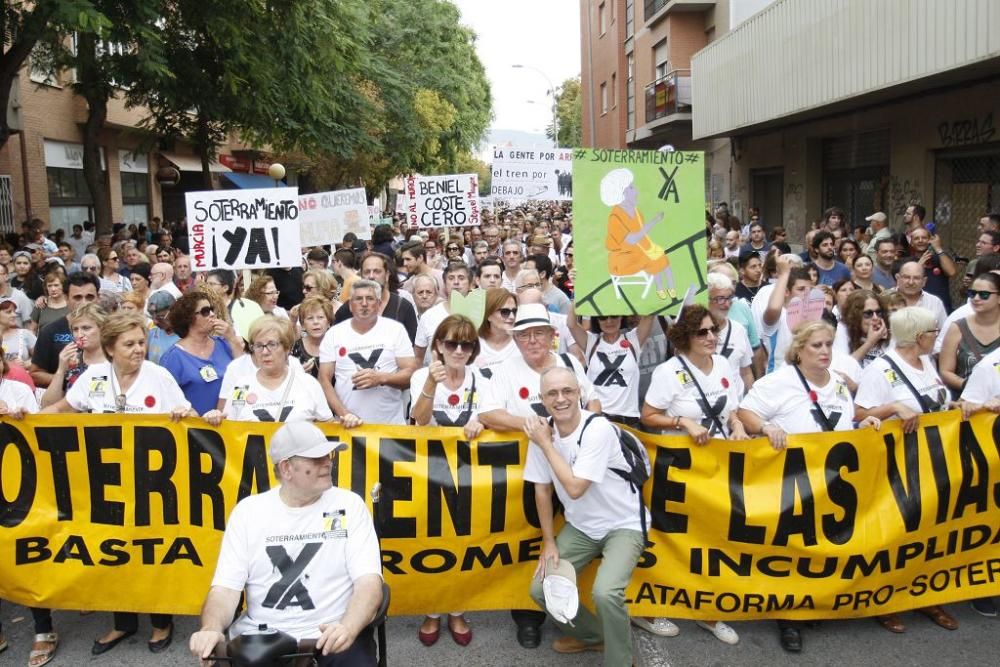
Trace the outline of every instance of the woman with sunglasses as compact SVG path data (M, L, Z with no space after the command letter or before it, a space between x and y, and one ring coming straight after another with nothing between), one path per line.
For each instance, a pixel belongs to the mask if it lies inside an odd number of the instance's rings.
M170 310L168 317L174 332L182 338L161 356L160 364L171 373L198 414L203 414L217 407L223 377L229 364L243 353L243 342L235 332L231 324L218 317L212 302L204 292L197 288L176 301Z
M741 404L738 413L748 433L766 436L774 450L781 451L787 447L787 434L810 433L821 431L844 431L854 429L854 404L848 387L838 375L832 372L834 330L826 321L818 320L799 324L786 351L786 364L757 381ZM780 645L788 652L797 653L802 651L801 622L778 620ZM879 420L868 416L858 427L880 426Z
M741 396L742 380L724 356L716 353L718 327L709 310L700 305L692 305L684 308L667 334L677 353L654 370L641 412L641 425L670 434L688 434L697 446L707 445L711 438L745 440L747 435L736 411ZM676 636L680 630L668 618L632 618L634 624L660 636ZM711 622L697 621L698 625L726 644L736 645L740 638L734 629L721 621Z
M584 351L587 364L587 376L593 384L601 403L604 414L608 419L635 428L639 428L639 383L640 377L639 358L643 346L651 333L654 318L650 315L639 318L637 323L628 318L615 315L590 317L586 328L579 321L571 304L567 324L574 341Z
M202 417L211 425L218 426L224 418L239 421L261 422L330 421L333 416L319 383L314 377L289 367L289 353L294 343L294 333L290 321L271 315L266 315L254 321L249 330L250 349L254 363L252 367L241 364L239 372L227 374L222 384L226 391L218 396L221 407L207 412Z
M975 278L966 293L972 314L950 324L941 347L938 365L941 377L957 399L974 367L987 355L1000 347L1000 275L988 271Z
M62 399L44 409L44 413L168 414L173 422L195 414L177 383L168 371L146 360L146 333L145 322L141 316L124 313L116 313L108 318L100 332L100 343L109 362L92 364L84 371ZM139 615L132 613L114 612L114 629L95 641L92 648L93 655L103 654L137 632ZM173 635L173 624L171 615L152 614L153 631L148 646L151 652L160 653L170 645Z
M931 311L918 306L902 308L890 316L890 329L894 347L868 365L861 377L855 402L857 417L873 416L882 419L901 419L904 433L915 432L920 414L941 411L949 408L948 392L930 357L938 331L937 319ZM958 629L958 621L941 607L935 605L915 610L924 614L940 627L951 630ZM894 633L904 633L906 628L897 614L889 614L876 619L886 629Z
M453 261L466 262L465 251L462 243L457 235L448 240L445 246L445 264Z
M110 247L103 247L98 249L97 255L101 262L100 283L100 289L120 293L131 291L132 287L130 280L119 272L121 263L118 251Z
M517 302L515 296L505 288L497 287L486 290L485 307L483 321L479 328L480 350L477 356L476 364L486 378L492 377L493 368L509 358L520 354L512 335L513 327L517 314Z
M477 417L479 410L479 392L485 380L473 364L480 350L480 342L473 322L461 315L449 315L440 324L433 335L430 346L433 362L415 371L410 380L410 393L413 401L411 417L417 426L450 426L463 428L464 437L472 441L484 430ZM448 629L457 645L466 646L471 642L472 632L462 612L449 612ZM438 640L440 633L440 614L427 614L418 632L418 639L426 646L431 646Z
M852 292L847 298L841 312L841 320L836 333L834 344L834 353L849 354L864 368L887 351L889 347L889 331L886 323L888 319L888 309L880 298L873 292L863 289Z

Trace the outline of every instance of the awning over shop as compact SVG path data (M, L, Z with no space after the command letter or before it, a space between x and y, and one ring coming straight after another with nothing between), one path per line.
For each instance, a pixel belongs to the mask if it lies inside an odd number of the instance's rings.
M265 175L246 173L232 172L224 174L225 178L238 188L243 189L270 188L275 188L275 180ZM284 186L283 182L280 186Z
M179 170L183 172L202 172L202 166L200 158L193 156L182 156L172 153L164 152L160 154L173 164ZM211 172L222 173L228 173L232 171L229 168L216 161L211 161L209 167Z

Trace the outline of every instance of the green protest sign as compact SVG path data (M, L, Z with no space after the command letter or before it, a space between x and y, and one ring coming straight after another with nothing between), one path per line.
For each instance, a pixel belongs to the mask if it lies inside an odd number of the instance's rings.
M706 251L704 201L704 153L585 149L575 149L573 164L573 234L576 263L575 300L577 313L584 315L613 314L676 314L689 288L694 285L698 301L704 301L706 289Z

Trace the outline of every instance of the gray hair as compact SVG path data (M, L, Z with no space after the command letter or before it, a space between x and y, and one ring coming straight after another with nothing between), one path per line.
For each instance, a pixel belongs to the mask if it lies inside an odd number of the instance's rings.
M96 253L86 253L81 257L80 262L81 267L86 263L88 259L92 259L96 262L98 267L101 267L101 261Z
M709 289L727 290L730 291L734 290L734 285L732 280L730 277L719 272L709 272L706 277L706 281Z
M937 325L937 320L933 313L927 309L917 306L903 308L890 315L890 330L897 347L903 347L916 344L917 337L921 334L934 329Z
M366 279L358 279L351 285L352 298L354 292L358 289L370 289L374 291L377 300L381 300L382 296L382 286L377 282Z

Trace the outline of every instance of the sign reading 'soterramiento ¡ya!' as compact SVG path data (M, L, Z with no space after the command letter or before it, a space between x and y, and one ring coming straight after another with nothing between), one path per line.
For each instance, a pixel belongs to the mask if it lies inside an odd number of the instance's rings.
M409 224L422 228L456 227L476 225L480 224L480 208L478 178L478 174L459 174L439 176L409 176L406 180L406 214Z
M348 232L354 233L358 239L371 239L371 231L369 209L364 188L349 189L304 195L299 196L300 225L301 243L302 247L330 244L340 244Z
M192 270L201 271L219 268L235 270L244 269L295 267L301 265L300 214L297 188L269 188L259 189L189 192L185 194Z
M562 149L496 146L493 153L491 188L491 196L511 201L537 200L538 201L569 200L573 199L572 174L573 155L570 149Z

